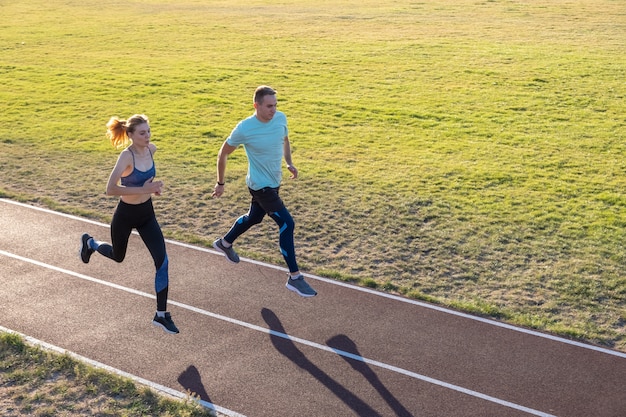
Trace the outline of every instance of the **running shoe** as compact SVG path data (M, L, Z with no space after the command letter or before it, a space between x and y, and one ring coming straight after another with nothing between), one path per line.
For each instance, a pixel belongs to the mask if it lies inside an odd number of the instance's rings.
M233 263L239 263L240 259L238 255L233 248L232 245L228 248L223 245L222 240L221 238L216 240L213 243L213 247L218 250L224 253L225 256L227 260Z
M172 334L178 334L179 332L178 328L175 325L171 318L171 314L169 312L165 312L165 317L160 317L156 313L152 323L157 326L161 327L165 332Z
M294 278L289 275L288 280L286 284L286 288L297 293L299 295L303 297L312 297L318 294L304 279L304 276L301 274Z
M88 242L92 237L88 234L86 233L82 235L81 240L80 255L81 261L88 264L91 256L95 251L89 246Z

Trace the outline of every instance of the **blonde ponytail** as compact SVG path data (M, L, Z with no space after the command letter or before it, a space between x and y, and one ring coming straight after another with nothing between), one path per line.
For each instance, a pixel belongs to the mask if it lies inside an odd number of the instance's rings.
M112 117L106 125L107 129L107 133L106 134L114 147L118 149L130 143L129 133L133 133L137 125L145 123L149 123L147 116L140 114L132 115L128 120L123 120L116 116Z

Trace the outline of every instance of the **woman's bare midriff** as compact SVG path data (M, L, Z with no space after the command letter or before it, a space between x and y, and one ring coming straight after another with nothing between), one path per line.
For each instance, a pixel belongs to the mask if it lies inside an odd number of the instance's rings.
M125 203L133 205L138 205L143 203L147 201L151 198L151 194L140 194L138 195L131 195L121 196L121 200Z

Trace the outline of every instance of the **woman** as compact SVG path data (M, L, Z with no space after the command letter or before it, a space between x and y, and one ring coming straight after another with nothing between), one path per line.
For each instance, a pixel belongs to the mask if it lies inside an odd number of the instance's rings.
M134 115L125 121L113 116L107 124L107 136L114 147L119 148L131 144L121 152L108 180L106 194L120 196L120 200L114 213L111 224L111 234L112 244L97 241L87 233L82 235L80 253L81 259L84 263L88 263L92 254L97 252L119 263L123 261L126 254L129 238L133 228L137 230L153 258L156 269L155 284L157 303L157 310L152 323L159 326L169 333L180 333L172 320L170 313L166 311L169 278L168 273L168 261L163 234L157 221L152 203L151 194L160 195L164 184L160 181L154 181L156 171L153 156L157 149L155 145L150 142L151 134L148 118L144 115Z

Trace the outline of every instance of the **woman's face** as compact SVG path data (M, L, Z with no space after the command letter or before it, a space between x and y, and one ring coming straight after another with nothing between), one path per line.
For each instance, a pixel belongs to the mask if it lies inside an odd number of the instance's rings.
M130 133L129 132L129 136L135 145L145 147L150 143L151 133L148 123L143 123L136 126L134 132Z

